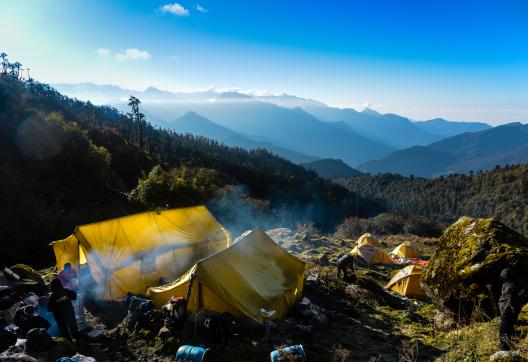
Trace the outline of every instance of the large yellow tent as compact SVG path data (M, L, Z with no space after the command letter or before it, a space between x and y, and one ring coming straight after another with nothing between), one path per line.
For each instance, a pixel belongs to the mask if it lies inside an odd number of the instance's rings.
M364 245L359 245L353 248L351 252L352 255L356 255L362 257L367 263L372 264L389 264L394 262L384 251L373 246L362 244Z
M203 308L219 312L229 312L237 316L246 315L261 323L264 319L275 319L283 317L291 305L299 299L302 293L305 263L290 254L278 246L260 229L256 229L228 248L198 262L183 276L171 283L164 286L150 288L147 293L147 297L153 300L158 307L162 306L173 296L188 297L188 311L194 311Z
M409 241L406 241L396 247L390 254L405 258L419 258L421 255L417 248Z
M398 272L390 281L385 288L390 289L404 296L409 297L421 297L426 296L422 289L420 285L420 280L424 270L420 267L415 265L409 265L403 269Z
M377 240L369 233L365 233L358 239L357 243L358 247L359 245L363 245L378 246L379 244Z
M68 262L74 265L87 261L92 276L101 288L101 296L108 300L122 300L128 291L134 294L145 293L149 287L159 285L160 280L173 280L186 271L199 260L228 247L231 243L231 237L227 230L215 219L205 206L148 212L127 216L77 227L70 237L52 243L59 270Z

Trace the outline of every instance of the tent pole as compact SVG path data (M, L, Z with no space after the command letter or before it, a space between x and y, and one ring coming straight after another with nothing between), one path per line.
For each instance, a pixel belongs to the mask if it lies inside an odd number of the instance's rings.
M78 276L78 285L77 287L78 291L81 290L81 270L80 255L81 249L79 240L77 238L78 244L78 248L77 246L78 254L77 266Z
M188 305L191 294L193 282L195 277L195 274L193 273L190 278L189 285L188 289L187 290L185 302L186 310L188 309Z

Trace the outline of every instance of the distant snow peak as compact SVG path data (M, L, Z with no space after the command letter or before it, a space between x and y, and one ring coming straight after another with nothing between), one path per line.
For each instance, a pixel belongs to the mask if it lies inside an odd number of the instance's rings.
M373 116L381 116L381 114L368 106L363 109L362 113L367 114Z

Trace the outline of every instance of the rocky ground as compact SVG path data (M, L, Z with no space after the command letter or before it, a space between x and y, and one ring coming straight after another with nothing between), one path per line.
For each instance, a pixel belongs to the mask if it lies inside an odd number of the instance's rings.
M354 246L355 240L345 240L319 234L316 230L305 226L295 231L280 229L269 231L269 235L281 246L307 262L304 296L305 307L294 308L287 319L272 325L268 334L262 326L241 326L236 335L229 340L225 349L217 357L219 361L269 361L269 353L278 347L294 344L303 344L309 361L475 361L488 360L498 349L498 319L486 322L475 321L468 326L446 332L435 329L432 322L437 310L429 300L409 300L382 288L403 265L357 265L357 283L353 285L344 283L336 278L335 261ZM197 344L201 339L200 318L188 322L186 337L179 340L158 338L154 333L147 331L130 332L121 324L103 322L87 311L86 318L88 329L94 331L79 348L80 353L93 357L100 361L173 361L177 346L186 343ZM435 250L436 240L420 238L414 236L393 235L380 238L381 248L388 252L405 240L413 241L427 260ZM521 356L528 352L528 342L524 337L528 328L528 313L522 312L518 329L520 337L517 346ZM115 317L124 311L110 311ZM501 360L523 360L519 357Z

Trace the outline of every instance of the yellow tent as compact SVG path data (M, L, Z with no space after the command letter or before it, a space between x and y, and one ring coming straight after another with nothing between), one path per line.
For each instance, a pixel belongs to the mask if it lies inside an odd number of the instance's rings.
M378 246L379 244L377 240L369 233L365 233L358 239L357 243L358 247L359 245L363 245Z
M219 312L229 312L237 316L246 315L261 323L265 319L275 319L283 317L291 305L299 299L302 293L305 263L290 254L278 246L261 229L255 229L235 244L205 259L201 260L184 275L173 282L164 286L150 288L147 293L147 297L153 300L158 307L162 306L173 296L188 297L188 311L194 311L203 308Z
M426 296L422 289L420 285L420 280L424 270L420 267L415 265L409 265L403 269L398 272L390 281L385 288L390 289L404 296L409 297L421 297Z
M362 244L364 245L359 245L354 248L351 252L352 256L353 255L361 256L367 263L372 264L386 264L393 263L392 259L383 251L373 246Z
M406 241L396 247L390 254L405 258L419 258L421 255L417 248L410 242Z
M227 230L212 216L205 206L141 213L77 227L70 237L52 243L59 271L67 261L74 266L87 261L93 279L101 286L102 298L109 300L122 300L128 291L134 294L146 293L148 287L159 285L160 279L171 280L181 275L199 260L225 248L231 244L231 237Z

